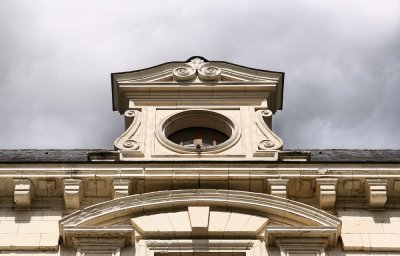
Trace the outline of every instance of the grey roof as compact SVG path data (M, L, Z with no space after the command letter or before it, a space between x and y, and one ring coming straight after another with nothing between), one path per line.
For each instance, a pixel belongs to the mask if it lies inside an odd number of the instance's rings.
M381 149L377 150L353 149L312 149L311 152L311 162L400 162L400 150L396 149Z
M89 162L89 156L97 158L108 157L115 155L111 149L28 149L22 149L16 150L0 149L0 163L41 163L45 162L52 163L64 163ZM321 162L362 162L389 163L400 163L400 150L387 149L379 150L347 149L315 149L309 150L305 149L295 150L286 149L285 152L291 154L301 154L305 152L310 152L310 157L309 162L313 162L317 163Z
M11 150L5 149L7 150L0 150L0 162L62 162L88 162L88 152L94 151L96 152L100 152L111 151L109 150L101 150L97 149L93 150L89 149L27 149Z

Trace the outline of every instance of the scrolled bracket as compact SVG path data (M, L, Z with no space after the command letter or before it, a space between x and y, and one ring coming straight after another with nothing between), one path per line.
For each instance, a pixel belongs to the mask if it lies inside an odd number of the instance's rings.
M283 145L283 141L270 129L271 125L272 117L272 112L267 109L256 110L256 121L257 133L256 140L257 142L255 151L254 156L264 156L264 152L276 150L280 150Z
M275 144L272 140L266 139L267 140L263 140L259 142L258 149L263 150L267 150L273 148Z
M141 130L142 124L142 114L140 110L134 109L129 109L124 113L126 121L126 126L128 126L123 134L116 139L114 143L115 148L121 150L133 151L137 151L138 155L143 155L143 152L141 152L142 146L143 148L142 141L142 128Z
M128 129L130 125L131 125L134 120L136 116L136 111L138 110L134 110L130 109L130 110L125 111L124 115L125 117L125 129Z
M133 140L126 140L123 144L124 148L128 148L133 150L137 150L139 147L140 146L137 141Z
M270 128L271 128L272 124L272 115L273 115L271 110L265 109L267 110L264 110L260 111L261 116L266 125Z

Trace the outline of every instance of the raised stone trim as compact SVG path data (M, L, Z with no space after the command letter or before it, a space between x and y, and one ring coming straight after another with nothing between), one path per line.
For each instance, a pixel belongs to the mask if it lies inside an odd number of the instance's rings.
M74 246L77 250L76 256L95 255L102 255L107 254L113 256L120 256L120 252L126 242L122 239L114 238L103 239L91 238L74 238L73 241Z
M112 74L113 102L113 108L123 114L129 107L129 105L162 105L160 102L175 106L179 105L183 105L193 104L193 100L200 99L203 97L199 93L199 85L202 86L201 92L214 92L212 99L220 105L223 104L247 105L268 97L269 101L268 105L273 112L282 108L282 98L284 74L279 72L252 69L225 62L213 61L209 62L201 57L194 57L185 62L170 62L159 66L138 71L125 72ZM184 88L186 97L177 97L177 100L171 100L171 95L175 96L180 95L183 86ZM243 92L240 98L233 96L238 92ZM150 84L151 90L148 89Z
M304 232L298 232L295 230L308 229L315 229L319 227L322 231L317 235L328 238L330 246L334 246L340 233L341 226L340 221L336 217L318 209L301 203L279 197L263 194L239 191L217 190L200 189L198 190L180 190L156 192L134 195L91 206L63 218L60 222L60 234L65 242L68 244L72 237L80 230L79 236L91 236L92 231L87 233L88 228L95 227L108 226L112 224L124 223L129 218L152 214L159 212L174 212L179 211L182 207L205 206L213 208L245 213L268 218L271 226L289 225L286 227L282 227L288 236L302 237ZM98 233L96 234L100 237L104 236L109 237L112 232L106 232L102 235ZM279 231L269 230L269 234L275 234ZM118 236L118 231L113 234Z
M279 246L281 252L281 256L302 255L325 256L325 249L328 244L327 240L323 238L310 237L308 238L304 238L300 240L295 238L289 238L277 239L277 243Z
M225 255L222 253L229 253L229 255L236 255L236 253L243 253L243 255L263 256L267 254L266 249L265 242L257 240L241 239L230 240L226 239L211 239L207 240L203 239L184 239L180 240L174 239L176 240L141 240L135 243L135 256L153 256L157 253L164 253L168 251L170 253L192 253L196 252L213 253L217 253L220 255Z

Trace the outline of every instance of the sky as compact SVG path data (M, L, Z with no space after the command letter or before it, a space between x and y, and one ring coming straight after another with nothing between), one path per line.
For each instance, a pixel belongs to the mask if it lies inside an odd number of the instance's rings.
M360 148L365 149L400 148L400 0L288 1L228 1L218 0L186 1L133 1L77 0L59 1L1 0L0 5L0 148L18 149L25 148L113 148L113 142L124 130L124 118L112 110L110 73L140 69L171 61L184 61L197 54L209 60L226 61L249 67L285 72L285 80L283 110L276 113L273 120L273 131L284 140L284 149L319 148Z

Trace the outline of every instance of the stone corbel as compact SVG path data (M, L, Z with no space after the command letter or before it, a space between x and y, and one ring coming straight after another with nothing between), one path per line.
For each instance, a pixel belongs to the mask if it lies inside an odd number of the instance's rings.
M287 187L288 179L268 179L268 182L270 186L270 194L276 196L282 197L283 198L287 198Z
M370 208L375 208L377 209L384 208L385 205L387 200L387 187L388 179L366 179L367 192L367 199Z
M80 207L80 200L82 196L82 181L78 179L65 179L64 181L63 179L64 192L64 196L65 208L68 210L79 209Z
M336 178L317 178L316 181L317 184L316 191L317 200L320 208L328 210L330 209L334 209L336 200L336 190L338 179Z
M33 187L29 179L15 179L13 180L14 184L14 200L16 207L17 210L23 210L30 209L31 207L31 202L34 196Z
M132 181L127 179L114 179L112 187L112 199L118 198L130 195L132 190Z

